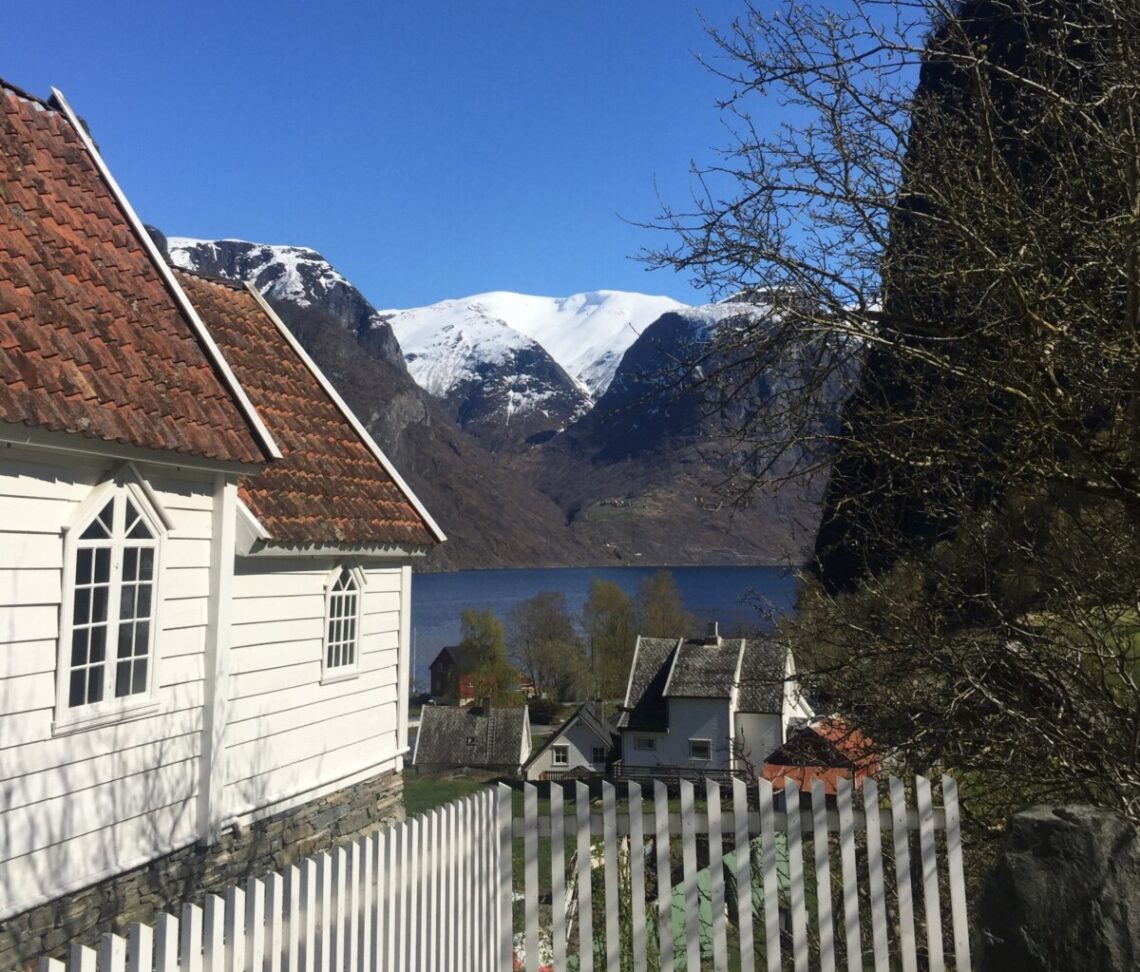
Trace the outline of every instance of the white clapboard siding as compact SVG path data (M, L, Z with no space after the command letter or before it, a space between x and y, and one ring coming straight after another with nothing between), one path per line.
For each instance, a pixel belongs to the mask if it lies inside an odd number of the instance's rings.
M711 968L753 969L752 936L738 937L738 954L729 955L722 894L716 878L722 840L734 849L738 877L748 871L749 845L761 837L760 872L747 879L738 900L746 911L751 903L748 885L763 888L763 915L748 913L770 970L786 967L828 968L825 914L798 904L805 933L786 955L772 916L777 897L775 839L782 831L801 854L799 884L810 876L815 887L844 884L843 933L848 969L863 968L863 955L854 939L861 896L851 892L848 849L865 826L869 848L895 845L895 835L883 841L880 826L906 841L917 826L920 846L931 846L934 832L945 830L950 889L948 907L955 972L970 972L957 798L952 779L942 779L943 814L924 780L917 781L918 813L908 813L900 781L891 780L891 813L878 814L878 787L865 788L863 808L856 811L850 788L840 788L837 813L821 812L818 787L801 814L799 788L790 780L776 793L768 782L732 786L733 810L721 813L719 788L706 784L704 811L698 809L692 784L681 784L681 814L668 814L665 786L655 782L653 803L643 802L639 788L603 784L602 808L591 808L587 788L579 782L574 789L575 815L567 817L561 787L553 788L547 815L540 815L537 789L524 784L521 815L512 820L512 790L501 784L307 860L281 874L259 875L219 896L208 896L202 911L187 905L152 928L132 925L126 940L106 936L98 951L74 948L67 963L41 962L40 972L306 972L399 972L411 968L452 972L506 972L513 967L536 970L548 949L559 972L579 941L578 968L646 969L645 933L651 930L660 954L674 956L688 968L703 968L699 939L712 940ZM685 940L674 945L663 931L672 929L675 892L668 879L658 882L658 901L647 901L640 863L655 862L659 874L669 874L669 841L682 844ZM710 873L699 879L711 895L712 926L702 930L697 912L695 844L698 836L708 835ZM542 841L551 838L551 908L540 907ZM602 900L590 901L590 873L603 868ZM902 955L897 952L873 956L876 969L897 965ZM942 943L926 938L924 954L937 959ZM819 852L837 834L840 858ZM522 855L521 884L515 887L512 856ZM577 850L572 860L561 851L563 836ZM747 788L759 811L744 809ZM656 854L646 854L648 837L656 844ZM923 857L939 869L938 854ZM630 853L621 851L628 832ZM897 897L881 904L898 907Z
M61 582L62 574L60 568L47 568L9 567L4 561L0 561L0 609L21 605L48 604L57 605L61 598Z
M57 656L57 641L53 639L41 639L39 640L21 642L18 649L10 644L0 651L0 680L20 677L37 673L48 672L54 675Z
M0 564L7 568L16 569L62 569L63 558L58 529L52 532L27 533L16 530L9 532L13 526L18 528L19 524L6 524L6 530L3 549L0 553Z

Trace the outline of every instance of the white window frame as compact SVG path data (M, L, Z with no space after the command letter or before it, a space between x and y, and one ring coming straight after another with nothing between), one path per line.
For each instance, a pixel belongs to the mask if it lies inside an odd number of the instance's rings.
M711 739L693 738L688 739L688 755L690 760L701 761L710 761L712 757L712 750ZM702 747L706 750L704 755L697 755L694 751L694 745Z
M360 567L339 562L326 577L324 587L325 591L321 656L321 685L358 677L360 670L361 638L364 592L367 580L365 571ZM339 593L334 588L344 572L348 574L355 585L354 639L352 643L353 662L334 666L329 665L332 628L331 610L335 599Z
M569 744L554 744L551 746L552 760L552 766L569 766Z
M634 741L634 747L635 751L656 752L656 738L651 736L635 736Z
M105 480L96 486L80 504L70 522L62 528L63 550L59 635L57 643L56 700L52 729L53 735L67 733L146 716L158 711L159 701L156 696L158 659L157 634L161 624L163 580L162 569L165 541L172 524L156 495L131 463L117 465ZM99 702L70 706L71 648L75 621L77 556L80 549L98 549L80 541L81 536L109 502L114 502L112 535L105 547L110 549L107 619L103 666L104 692ZM150 619L146 652L147 666L145 690L117 698L114 693L124 552L129 540L123 535L126 500L132 503L151 534L154 556Z
M592 746L592 758L591 763L594 765L604 764L606 761L608 752L605 746ZM602 758L596 758L600 754Z

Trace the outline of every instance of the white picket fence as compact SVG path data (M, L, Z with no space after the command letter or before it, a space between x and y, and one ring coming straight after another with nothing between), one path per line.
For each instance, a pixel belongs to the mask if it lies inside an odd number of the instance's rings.
M775 793L768 782L731 786L732 810L722 810L720 786L683 783L672 809L665 785L656 782L649 800L635 782L620 788L603 783L600 814L579 782L570 802L555 784L541 816L537 789L524 786L521 815L512 814L512 790L502 784L262 878L159 918L154 928L133 924L125 938L107 934L98 949L74 946L66 962L42 959L38 972L506 972L514 967L645 972L656 968L728 970L730 947L742 972L818 969L833 972L841 958L849 972L869 967L917 972L919 961L931 972L970 970L957 792L953 779L941 778L941 807L936 808L929 780L915 779L915 808L907 807L903 782L891 777L884 807L876 783L866 780L861 797L843 780L830 804L817 780L806 808L794 781ZM728 871L741 903L731 921L726 902L724 845L735 848ZM645 893L651 877L679 872L681 881L658 880L651 901ZM752 908L754 886L763 903Z

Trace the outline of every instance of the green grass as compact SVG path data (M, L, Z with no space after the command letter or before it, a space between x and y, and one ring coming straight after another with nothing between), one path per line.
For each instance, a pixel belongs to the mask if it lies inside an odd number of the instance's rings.
M465 777L445 777L425 776L412 772L405 772L403 798L405 813L409 817L419 814L479 791L486 785L478 779Z

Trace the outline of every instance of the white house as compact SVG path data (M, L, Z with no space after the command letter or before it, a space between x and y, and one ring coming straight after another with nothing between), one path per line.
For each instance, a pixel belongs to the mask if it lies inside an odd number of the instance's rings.
M411 562L445 538L329 384L257 294L244 287L173 273L162 259L76 117L58 92L46 102L0 82L0 916L16 936L33 933L17 920L39 904L131 873L164 854L206 853L224 831L232 843L248 823L305 806L337 789L390 779L402 766L406 746Z
M615 732L601 715L595 703L587 702L578 707L563 723L531 756L523 768L524 777L530 781L556 779L565 775L603 773L611 759L616 746Z
M666 773L693 777L721 773L740 773L755 777L766 756L785 742L789 729L814 715L799 692L792 655L767 639L722 639L715 631L708 639L696 640L639 637L635 647L627 689L618 723L621 740L621 774L635 776Z

